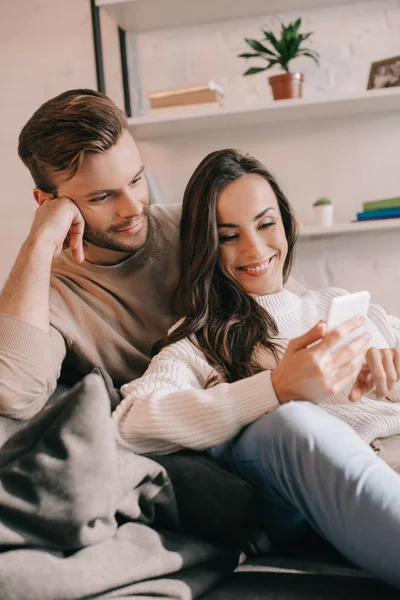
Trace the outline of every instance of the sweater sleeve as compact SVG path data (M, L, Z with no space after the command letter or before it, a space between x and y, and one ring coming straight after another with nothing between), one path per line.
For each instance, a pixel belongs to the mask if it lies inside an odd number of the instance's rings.
M51 327L48 333L15 317L0 313L0 415L20 419L29 419L42 408L55 387L60 372L61 364L66 353L66 345L63 337L55 328Z
M208 376L216 374L199 351L187 340L183 340L164 349L152 361L147 371L141 378L122 387L123 399L113 414L117 438L120 442L139 454L155 453L160 454L168 454L184 448L204 450L226 441L234 436L244 427L279 405L271 380L271 371L265 371L243 380L233 383L221 383L206 389Z

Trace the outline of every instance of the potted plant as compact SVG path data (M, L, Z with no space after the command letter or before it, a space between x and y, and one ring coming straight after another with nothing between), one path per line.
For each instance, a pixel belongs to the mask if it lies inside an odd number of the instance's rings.
M319 54L303 45L311 36L313 32L304 34L299 32L302 21L300 17L298 20L286 26L282 23L280 37L277 38L272 31L262 30L264 34L264 38L260 41L247 38L244 39L254 52L240 54L239 57L247 59L252 58L261 58L267 61L266 66L249 68L244 74L245 76L254 74L268 70L278 64L286 73L268 78L273 94L275 100L291 98L298 98L302 96L302 90L304 75L298 72L290 72L289 67L289 63L297 57L306 56L314 60L318 66L319 62Z
M314 211L315 223L320 226L330 227L333 223L333 213L334 207L330 199L324 197L317 200L313 205Z

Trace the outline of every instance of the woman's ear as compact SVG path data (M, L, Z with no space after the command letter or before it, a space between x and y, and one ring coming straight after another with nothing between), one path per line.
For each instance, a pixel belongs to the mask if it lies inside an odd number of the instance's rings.
M33 189L33 195L35 200L38 204L40 206L42 205L44 201L50 199L54 198L54 194L44 192L38 188Z

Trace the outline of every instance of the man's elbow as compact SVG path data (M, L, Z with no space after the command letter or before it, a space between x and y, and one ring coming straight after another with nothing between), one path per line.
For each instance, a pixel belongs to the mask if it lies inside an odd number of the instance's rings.
M48 397L47 383L41 385L36 385L29 390L20 388L12 388L5 386L1 386L0 395L0 416L21 420L28 420L35 416L42 409L46 402Z

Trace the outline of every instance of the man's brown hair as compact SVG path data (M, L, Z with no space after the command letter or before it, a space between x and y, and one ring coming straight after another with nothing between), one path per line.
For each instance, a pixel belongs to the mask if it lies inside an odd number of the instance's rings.
M19 136L18 154L29 170L37 187L44 192L56 194L57 188L54 179L54 174L63 172L69 180L75 175L86 155L106 151L115 145L123 131L127 128L127 121L123 112L104 94L88 89L77 89L67 91L42 104L25 125Z

